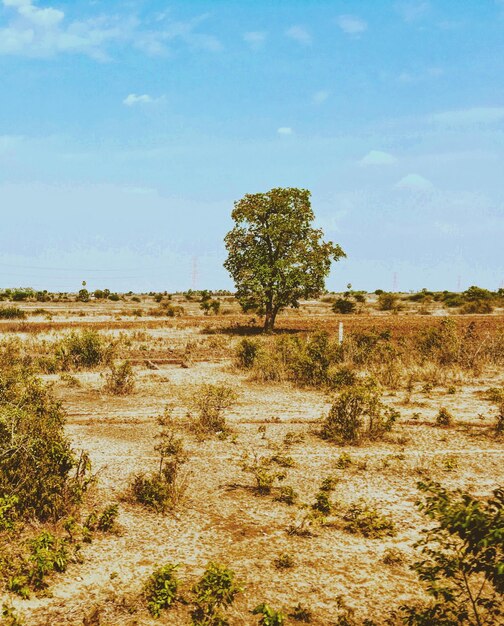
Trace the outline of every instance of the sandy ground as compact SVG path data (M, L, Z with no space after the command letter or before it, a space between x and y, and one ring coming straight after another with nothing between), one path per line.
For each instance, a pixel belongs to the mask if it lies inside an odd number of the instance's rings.
M175 324L157 328L144 327L138 342L149 346L149 358L158 358L157 370L149 369L138 355L135 368L138 379L136 392L125 397L112 397L102 392L103 380L98 372L77 373L81 387L67 387L57 375L47 375L68 414L67 431L74 447L88 450L99 481L93 497L104 504L119 502L119 534L102 536L83 548L84 563L71 565L65 574L54 577L49 596L23 601L11 596L8 600L24 614L27 626L54 624L78 626L98 606L100 625L188 624L188 608L180 603L155 622L139 601L140 588L155 567L169 562L180 563L179 574L188 589L211 559L231 567L245 588L230 612L232 625L258 624L249 611L263 601L287 613L299 602L310 607L315 625L335 624L339 596L362 617L378 617L403 602L421 597L422 589L408 566L414 559L414 543L425 523L414 504L418 496L416 484L425 472L448 487L461 487L484 495L504 480L504 446L484 433L494 418L491 406L477 392L504 382L503 372L492 371L456 387L456 392L448 395L443 387L426 393L416 388L408 404L404 404L404 391L388 392L385 401L401 411L399 423L387 441L355 448L334 446L316 436L317 422L327 411L331 401L323 392L297 389L288 384L267 385L250 382L224 355L235 339L231 336L219 337L206 355L181 368L177 360L189 342L208 342L211 338L201 335L201 325ZM339 479L333 497L338 511L363 498L394 518L397 536L371 540L344 532L336 523L317 528L311 538L287 534L287 528L304 513L273 498L252 493L253 478L240 468L245 454L270 455L281 445L287 432L302 433L305 439L288 450L296 465L286 470L285 483L298 491L301 502L311 504L322 480L331 474ZM187 499L174 514L159 515L123 500L128 481L135 473L148 471L156 467L155 438L158 428L156 418L170 404L189 453ZM186 430L188 399L203 382L228 382L238 393L238 402L226 415L234 435L223 442L215 437L201 442ZM433 426L439 406L445 406L455 415L456 424L447 430ZM393 566L382 564L385 549L396 546L406 555L404 564ZM279 571L272 561L286 551L295 557L295 567ZM337 460L344 451L356 462L346 469L337 469ZM447 459L456 459L456 468L448 469ZM367 461L366 469L359 469L356 461Z

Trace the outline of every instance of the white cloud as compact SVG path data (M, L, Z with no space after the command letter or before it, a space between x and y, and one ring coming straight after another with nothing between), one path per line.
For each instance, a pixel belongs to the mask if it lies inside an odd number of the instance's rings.
M504 107L475 107L473 108L454 110L437 113L430 116L430 121L438 124L450 126L461 126L486 125L500 122L504 120Z
M337 19L337 23L340 28L346 33L352 35L359 35L367 30L367 23L363 20L358 17L350 15L340 15Z
M290 127L280 127L277 129L277 133L281 135L292 135L293 133L293 129Z
M243 40L253 49L257 49L261 47L265 43L266 37L266 33L261 31L250 31L252 32L247 32L243 34Z
M392 154L382 151L375 150L371 150L361 159L359 163L364 166L373 165L390 165L396 163L397 159Z
M418 174L408 174L401 179L394 185L396 189L401 189L413 191L431 191L435 188L432 182L426 178Z
M413 22L423 18L430 10L430 3L426 1L419 1L415 2L401 2L396 5L397 10L405 22Z
M157 100L146 94L139 95L131 93L123 100L123 104L130 107L139 104L147 104L155 102Z
M312 40L311 36L305 28L301 26L293 26L285 32L286 36L301 44L306 45L311 44Z
M150 55L167 54L176 41L195 49L218 51L222 49L222 45L215 37L194 31L205 16L200 16L186 22L171 21L165 16L155 29L136 18L125 16L101 16L79 21L68 21L63 11L51 7L40 8L31 0L1 0L12 16L5 27L0 29L0 55L17 55L31 57L49 57L62 53L84 54L99 60L108 60L107 48L112 44L132 46Z
M319 105L322 104L327 101L327 100L329 96L329 92L325 90L321 90L316 92L315 92L312 97L312 102Z

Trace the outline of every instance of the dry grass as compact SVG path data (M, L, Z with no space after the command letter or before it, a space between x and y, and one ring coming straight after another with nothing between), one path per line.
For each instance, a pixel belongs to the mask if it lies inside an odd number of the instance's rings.
M74 447L88 450L98 479L94 498L102 502L119 502L132 476L157 470L158 457L154 449L159 428L157 420L168 404L173 409L171 427L183 437L188 456L186 497L182 505L169 515L158 514L123 499L119 507L120 534L103 537L82 548L83 563L75 563L51 582L50 596L21 600L12 596L7 599L25 615L28 626L60 625L99 624L103 626L161 623L152 619L140 597L143 585L156 566L180 562L178 577L184 582L198 580L209 561L221 562L233 569L244 588L229 613L232 625L243 626L258 623L249 611L262 602L290 614L297 604L308 605L313 615L311 623L320 626L336 622L341 595L358 617L377 620L403 602L422 597L422 587L408 567L415 555L413 545L425 523L415 507L417 480L428 475L449 487L459 487L487 495L502 479L504 442L491 434L498 410L484 396L485 389L504 386L502 368L486 364L476 374L454 367L441 372L425 363L410 384L404 375L398 387L386 386L381 400L402 414L393 430L381 440L354 446L338 446L319 438L320 420L328 413L332 397L317 387L297 388L291 383L258 383L234 366L235 347L242 335L256 332L248 316L235 314L209 319L184 302L188 315L173 319L114 319L125 303L107 303L91 306L44 303L44 308L66 310L54 321L0 322L3 337L18 336L27 354L39 355L41 339L52 343L71 329L92 328L121 339L116 356L133 362L137 377L134 396L111 396L103 393L103 370L74 372L72 385L58 374L44 374L65 406L68 418L66 429ZM226 385L238 392L237 403L226 410L227 434L203 439L190 433L189 399L203 384ZM363 315L344 317L346 333L390 329L393 343L399 344L440 322L434 315ZM290 467L275 467L286 476L278 485L289 486L298 494L298 503L290 506L276 498L276 490L258 496L252 475L243 471L244 458L256 458L291 457ZM395 522L396 536L369 538L347 532L337 514L361 500ZM327 313L328 306L312 305L279 318L278 330L288 333L321 329L336 333L339 319ZM334 516L311 522L309 536L287 532L290 527L301 524L306 513L299 504L313 505L321 482L330 475L336 479ZM474 321L477 335L487 343L504 331L504 317L493 315L456 319L462 329ZM178 603L160 621L171 624L188 624L188 607ZM452 425L436 428L436 418L442 406L454 417ZM293 567L278 568L277 561L282 554L294 555ZM81 309L89 315L78 319Z

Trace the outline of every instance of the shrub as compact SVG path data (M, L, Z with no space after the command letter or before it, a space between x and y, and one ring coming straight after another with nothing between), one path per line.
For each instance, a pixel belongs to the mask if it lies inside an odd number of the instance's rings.
M392 520L388 517L382 515L374 508L363 502L359 502L351 505L343 516L345 523L344 528L349 532L355 534L359 534L369 538L378 538L386 536L395 536L395 526Z
M304 623L311 623L313 617L312 612L309 608L298 603L293 609L291 613L288 614L289 617L296 621Z
M489 498L476 498L462 491L449 492L436 482L419 483L419 489L426 494L425 500L417 502L417 506L436 525L424 531L424 537L416 545L421 548L422 559L412 566L422 581L426 583L426 590L432 599L431 604L420 606L405 605L400 608L404 614L404 622L412 625L447 624L493 625L502 622L502 595L504 591L504 550L502 538L504 534L504 489L496 489Z
M277 569L288 569L294 567L296 563L294 558L291 554L287 553L283 553L274 560L274 564Z
M489 388L486 393L486 399L493 403L497 408L498 413L497 416L497 420L495 428L497 434L504 434L504 388Z
M82 526L90 532L95 532L97 531L105 533L115 532L117 526L116 522L118 515L118 504L113 504L105 507L101 513L91 512Z
M446 427L452 425L453 421L453 416L445 407L441 407L436 417L436 426Z
M323 438L339 443L356 444L365 438L378 439L391 430L399 415L397 411L388 407L381 402L378 389L373 384L363 384L343 391L335 400L324 422L321 432Z
M11 530L14 526L16 515L16 506L20 499L16 496L7 496L0 496L0 532L6 530Z
M296 491L290 486L281 486L279 490L279 494L276 496L275 501L282 502L290 506L294 505L297 501L299 497Z
M260 615L258 624L261 626L283 626L285 618L283 614L270 608L267 604L263 603L252 610L252 614L256 615Z
M354 370L347 366L333 366L329 367L327 377L329 386L334 389L353 386L357 381L357 376Z
M0 319L25 319L26 317L25 312L17 307L4 307L0 309Z
M196 430L201 433L209 433L226 432L227 428L224 413L224 411L232 406L236 400L237 396L233 388L224 384L203 384L194 395L191 403L197 414L197 419Z
M222 614L221 609L225 609L233 603L236 595L242 591L241 586L235 582L235 573L224 566L210 562L207 567L201 579L193 586L192 591L194 598L195 608L192 613L192 622L193 626L227 626L228 622L224 615Z
M393 293L383 292L378 295L378 306L379 310L384 311L389 311L393 310L397 308L397 302L398 300L397 295Z
M88 457L83 453L78 461L64 433L64 414L60 404L53 397L49 389L36 377L27 370L12 368L7 370L0 368L0 492L5 497L16 497L15 510L22 518L35 517L41 520L58 519L79 503L89 482L87 476L90 466Z
M248 369L252 368L256 360L258 354L259 348L259 344L255 341L251 340L247 338L243 338L238 345L236 352L236 355L238 366L244 369Z
M271 458L261 457L260 459L256 454L251 464L244 462L242 467L243 471L247 472L252 474L256 482L255 489L257 494L262 495L269 495L274 487L276 481L282 482L286 476L285 472L276 471L271 469ZM293 491L290 495L286 493L286 497L288 498L293 496Z
M389 548L384 551L382 558L382 562L387 565L394 566L403 564L405 561L405 554L400 550L396 548Z
M162 610L170 608L177 596L179 582L175 575L178 565L168 564L155 570L151 575L145 585L143 593L150 614L156 618L160 617Z
M113 362L110 366L110 369L106 376L104 390L108 393L115 395L126 395L132 392L135 386L136 377L130 362L126 360L116 366Z
M158 471L147 475L141 474L134 477L129 487L134 500L156 511L163 513L179 504L184 495L187 485L186 477L182 473L182 467L186 462L188 457L184 449L182 440L176 436L169 427L170 411L157 420L162 427L159 436L160 442L154 449L160 454Z
M72 332L61 340L57 346L55 354L61 370L91 368L109 362L113 355L114 347L112 343L106 344L104 338L97 332L93 330L83 330L79 332Z
M492 313L493 307L491 303L487 300L474 300L465 303L462 305L459 312L462 314L487 314Z
M339 298L333 303L332 308L333 312L341 314L350 314L354 312L356 306L354 302L348 299L344 298Z

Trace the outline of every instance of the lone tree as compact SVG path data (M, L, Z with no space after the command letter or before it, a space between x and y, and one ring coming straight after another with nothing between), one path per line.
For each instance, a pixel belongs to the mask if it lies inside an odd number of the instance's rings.
M269 332L273 329L278 312L286 307L298 307L300 298L318 297L324 290L324 281L330 270L331 260L336 261L345 255L340 246L323 240L323 231L313 228L314 215L310 201L310 192L304 189L290 188L275 188L266 193L248 194L236 203L231 216L237 225L224 237L228 255L224 265L234 279L237 291L236 296L244 311L254 311L265 316L264 329Z

